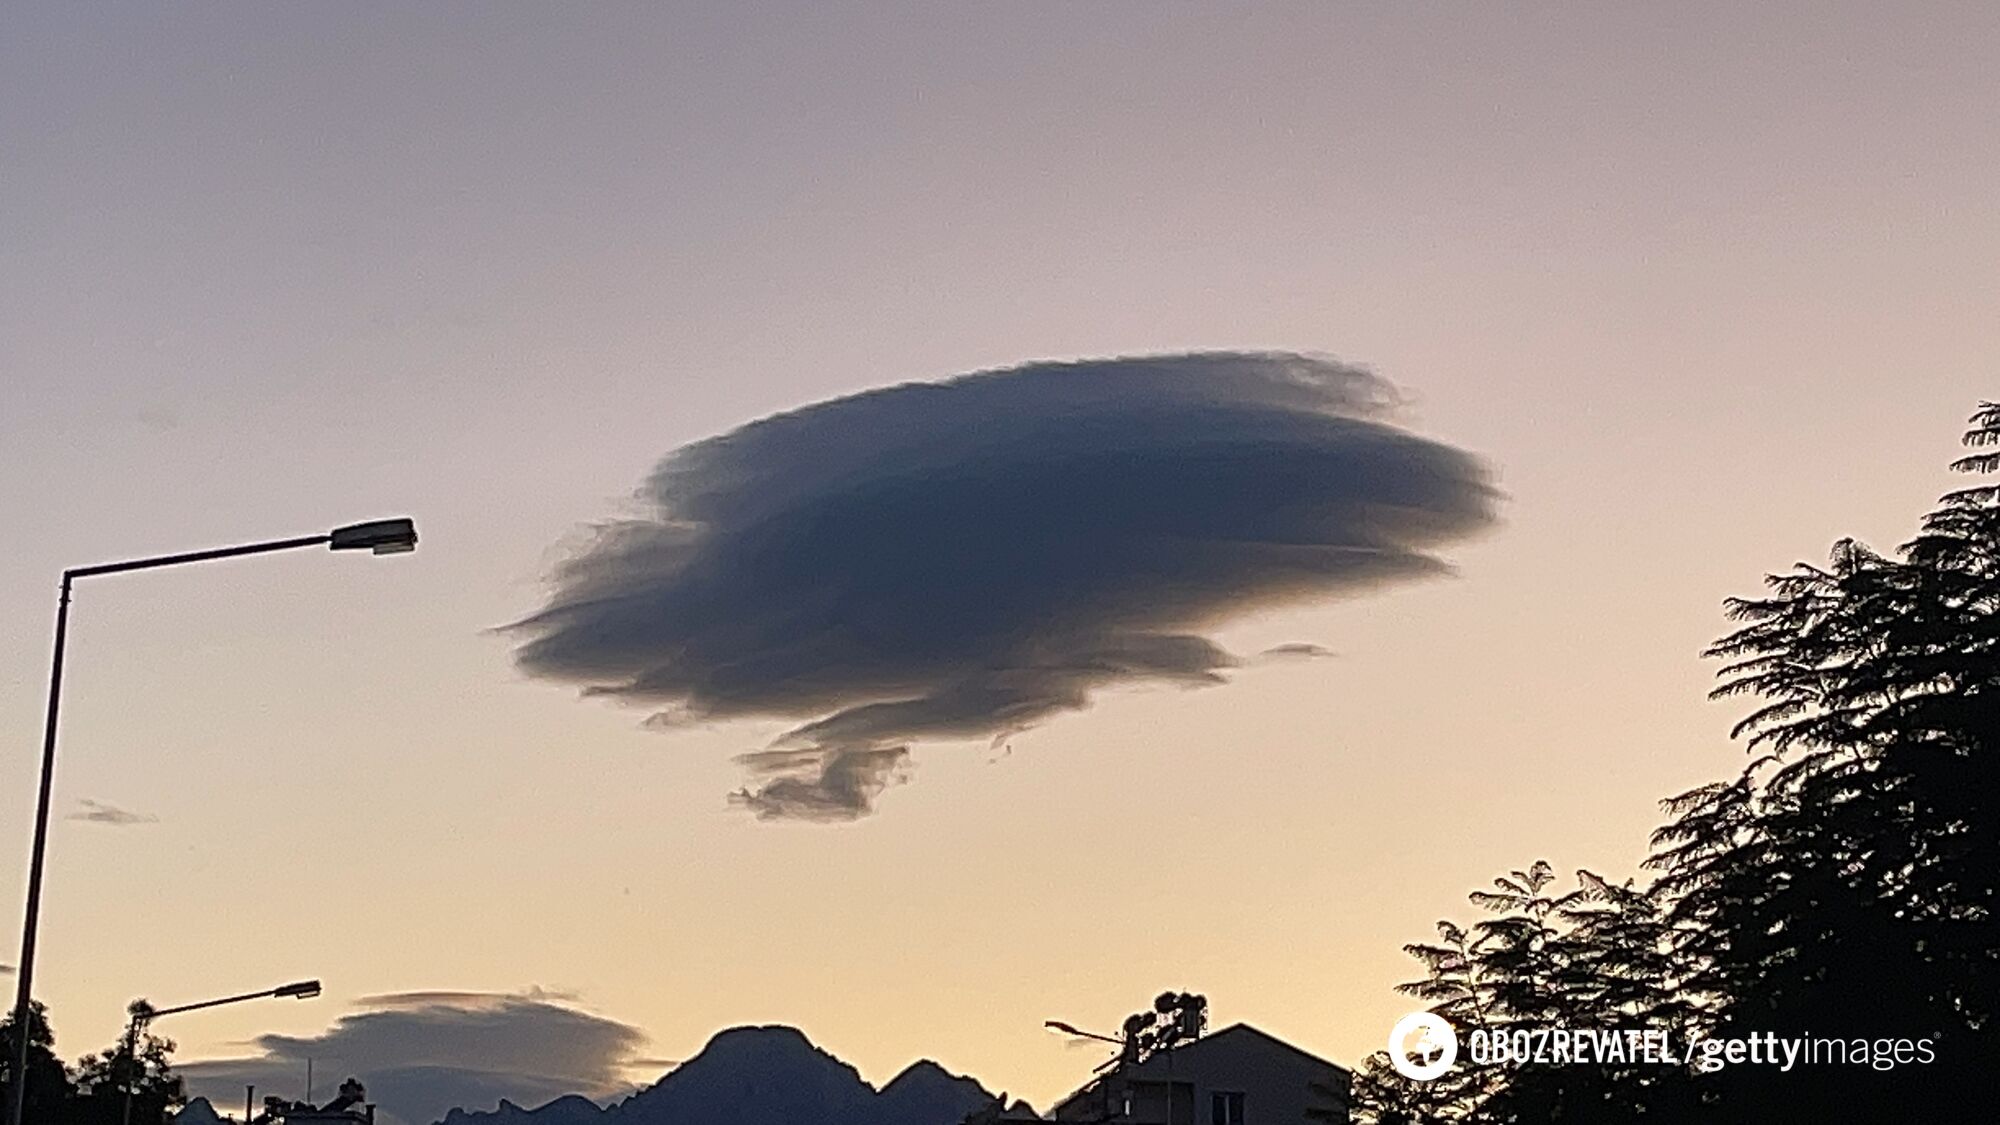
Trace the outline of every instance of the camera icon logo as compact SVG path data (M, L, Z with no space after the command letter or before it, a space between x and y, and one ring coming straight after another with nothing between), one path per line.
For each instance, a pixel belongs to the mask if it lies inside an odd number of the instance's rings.
M1414 1012L1405 1016L1395 1024L1388 1038L1388 1054L1394 1069L1403 1076L1416 1081L1429 1081L1441 1076L1451 1067L1457 1057L1458 1043L1456 1034L1450 1023L1442 1017L1430 1012Z

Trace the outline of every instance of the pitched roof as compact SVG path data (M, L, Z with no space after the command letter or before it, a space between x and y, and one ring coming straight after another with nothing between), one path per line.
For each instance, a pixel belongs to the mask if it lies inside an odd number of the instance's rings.
M1201 1050L1205 1044L1228 1037L1243 1035L1255 1037L1258 1041L1279 1047L1314 1064L1348 1074L1347 1069L1248 1024L1239 1022L1205 1035L1191 1042L1174 1047L1169 1051L1157 1053L1144 1062L1133 1066L1120 1067L1119 1071L1144 1070L1150 1068L1154 1060Z
M1238 1022L1166 1051L1158 1052L1139 1064L1123 1064L1104 1073L1056 1102L1050 1111L1051 1118L1058 1109L1085 1095L1099 1084L1115 1077L1139 1074L1151 1076L1155 1069L1165 1070L1171 1067L1171 1056L1202 1050L1204 1044L1227 1038L1252 1037L1259 1043L1274 1046L1313 1065L1329 1069L1344 1077L1352 1076L1348 1069L1304 1050L1278 1037L1247 1024Z

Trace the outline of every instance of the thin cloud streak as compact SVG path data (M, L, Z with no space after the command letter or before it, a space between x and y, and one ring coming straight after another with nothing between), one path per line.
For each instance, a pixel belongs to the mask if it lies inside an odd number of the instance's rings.
M518 992L505 993L447 990L423 990L367 995L353 1001L357 1007L378 1009L442 1007L474 1010L487 1009L526 1000L553 1003L572 1003L580 998L576 992L532 986Z
M111 803L87 798L79 798L78 803L82 808L67 815L66 820L94 823L118 827L122 827L159 822L156 815L133 812Z
M1286 661L1330 659L1338 655L1331 650L1319 644L1304 642L1293 642L1267 648L1258 654L1261 659Z
M637 493L638 515L601 524L554 572L545 608L516 624L518 665L531 676L577 685L584 694L656 708L647 725L661 729L755 716L794 723L769 749L742 756L752 781L731 799L760 818L838 821L869 814L881 792L909 775L909 745L920 740L999 739L1090 703L1102 689L1141 682L1210 687L1244 664L1205 634L1246 611L1358 593L1447 572L1435 550L1490 526L1497 494L1476 457L1395 426L1398 392L1371 372L1328 359L1287 353L1218 352L1037 364L873 391L770 417L669 454ZM1317 655L1296 644L1275 655Z

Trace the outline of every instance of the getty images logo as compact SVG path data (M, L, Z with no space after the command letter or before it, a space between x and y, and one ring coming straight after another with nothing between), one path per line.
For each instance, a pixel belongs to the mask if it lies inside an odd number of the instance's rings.
M1427 1081L1437 1078L1450 1068L1457 1056L1458 1045L1456 1033L1448 1021L1435 1013L1421 1011L1407 1014L1394 1025L1388 1039L1388 1054L1394 1069L1404 1077L1417 1081Z

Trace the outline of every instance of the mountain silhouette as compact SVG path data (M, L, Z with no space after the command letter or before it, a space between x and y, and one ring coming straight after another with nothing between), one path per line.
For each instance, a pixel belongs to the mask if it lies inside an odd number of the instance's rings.
M651 1086L615 1104L602 1108L580 1096L563 1097L531 1110L504 1101L490 1113L453 1109L439 1125L956 1125L971 1111L992 1102L994 1096L973 1079L955 1076L928 1060L911 1065L878 1091L852 1067L812 1044L800 1030L786 1026L737 1027L717 1033L700 1052Z
M485 1125L596 1125L607 1121L606 1110L581 1095L567 1095L534 1109L524 1109L505 1099L501 1099L495 1111L468 1113L461 1109L454 1109L444 1118L445 1122Z
M922 1060L909 1066L881 1089L872 1112L874 1121L921 1125L935 1121L943 1125L957 1125L970 1110L990 1103L995 1097L971 1078L952 1075L931 1060Z

